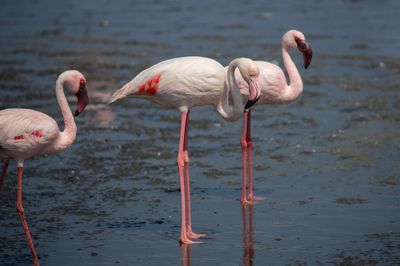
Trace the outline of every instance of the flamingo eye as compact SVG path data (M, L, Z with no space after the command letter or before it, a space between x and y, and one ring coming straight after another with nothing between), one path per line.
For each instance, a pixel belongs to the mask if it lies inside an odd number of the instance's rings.
M85 89L86 83L84 79L80 79L79 89L82 90L80 89Z

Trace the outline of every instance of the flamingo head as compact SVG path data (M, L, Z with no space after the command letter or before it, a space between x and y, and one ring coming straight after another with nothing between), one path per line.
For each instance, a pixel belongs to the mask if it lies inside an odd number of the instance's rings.
M86 80L82 73L78 71L74 70L68 70L61 74L60 77L64 82L65 84L70 90L77 98L77 107L75 112L75 116L77 116L84 110L87 105L89 101L89 100L86 88Z
M75 95L76 95L77 99L78 99L77 104L77 108L75 112L75 116L77 116L84 110L87 105L89 101L89 100L86 88L86 81L83 76L79 81L79 88Z
M245 108L246 110L250 108L257 102L261 95L261 91L259 83L259 69L257 65L253 60L246 58L241 58L238 64L238 67L241 74L244 80L248 83L249 87L249 92L248 101L246 104Z
M304 62L304 67L307 69L311 62L312 56L313 56L313 52L311 46L305 41L305 37L304 34L299 31L295 30L291 30L286 33L285 34L282 39L283 39L282 43L283 47L287 47L296 48L302 53Z

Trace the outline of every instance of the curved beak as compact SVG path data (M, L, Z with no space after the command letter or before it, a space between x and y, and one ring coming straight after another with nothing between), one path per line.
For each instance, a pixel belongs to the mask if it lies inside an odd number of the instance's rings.
M261 95L260 84L259 86L259 81L258 77L253 77L255 76L251 77L250 78L248 82L249 86L249 95L248 100L245 106L245 110L249 109L257 102Z
M75 116L78 116L85 108L89 102L89 100L86 88L86 84L83 80L80 84L80 86L78 91L76 94L77 100L78 98L77 104L77 108L75 112Z
M312 57L313 53L311 46L306 42L303 40L296 39L297 46L299 51L303 54L304 64L305 69L307 69L311 62Z

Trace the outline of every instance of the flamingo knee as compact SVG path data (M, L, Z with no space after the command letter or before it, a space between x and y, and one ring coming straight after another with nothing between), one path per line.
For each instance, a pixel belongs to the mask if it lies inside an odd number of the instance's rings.
M188 151L184 151L183 154L183 159L184 163L189 164L190 163L189 154L188 156Z
M248 142L244 139L241 140L241 145L242 149L246 149L248 145Z
M177 162L178 168L183 167L184 167L185 164L184 155L179 152L177 158Z

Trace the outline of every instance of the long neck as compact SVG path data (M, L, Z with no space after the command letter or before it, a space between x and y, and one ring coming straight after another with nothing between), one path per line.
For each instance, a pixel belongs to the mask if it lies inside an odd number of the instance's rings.
M289 83L287 92L286 97L287 100L292 100L296 98L300 95L303 90L303 83L300 75L297 69L297 68L289 54L288 49L286 45L282 45L282 52L283 62L287 71L289 78Z
M226 75L226 80L222 96L217 106L217 110L220 115L226 120L230 121L234 121L240 118L244 109L243 101L240 92L239 88L236 82L235 75L235 70L237 66L236 62L232 62L229 66ZM232 101L229 100L232 95ZM230 106L231 101L232 103Z
M65 96L63 88L64 81L62 78L58 78L56 85L56 97L62 113L64 121L64 131L60 132L58 137L55 142L53 148L53 152L58 152L64 150L70 146L73 142L76 136L77 127L76 126L73 115L70 108Z

